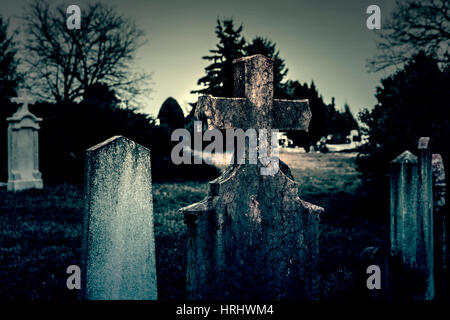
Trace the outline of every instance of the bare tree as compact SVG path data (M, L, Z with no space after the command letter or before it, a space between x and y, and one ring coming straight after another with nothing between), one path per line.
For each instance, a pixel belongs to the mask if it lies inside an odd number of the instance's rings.
M439 62L447 64L450 62L450 53L449 49L450 41L450 2L447 0L396 0L396 6L391 17L383 26L379 34L380 40L377 47L380 53L368 61L368 67L370 71L375 72L385 69L389 67L402 64L409 60L420 51L434 58Z
M67 18L66 7L51 8L47 1L35 0L30 3L28 12L23 16L25 26L26 38L23 52L25 61L30 68L27 78L30 89L40 97L62 102L76 101L82 98L86 88L98 83L104 83L118 94L122 101L130 101L137 95L144 93L149 89L144 88L148 83L149 75L144 73L133 73L131 66L137 49L145 43L143 31L138 28L132 20L120 16L114 9L99 3L89 5L87 9L82 11L81 20L81 28L70 30L66 24Z

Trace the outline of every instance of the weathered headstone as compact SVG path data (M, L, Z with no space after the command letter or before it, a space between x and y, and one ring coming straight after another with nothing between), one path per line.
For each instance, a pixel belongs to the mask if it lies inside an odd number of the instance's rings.
M11 101L23 104L19 108L17 112L7 119L8 125L7 141L8 157L8 172L7 191L19 191L29 189L43 189L43 182L41 174L39 170L39 154L38 133L42 119L37 117L28 110L28 104L34 102L31 98L24 96L25 97L13 98Z
M391 162L390 185L390 234L392 263L393 283L393 288L397 296L402 296L406 295L411 298L423 299L425 291L425 277L417 272L424 262L420 260L418 251L420 242L423 237L420 229L419 222L421 216L418 210L418 193L419 173L418 158L409 151L405 151L399 156Z
M419 181L418 193L419 205L418 211L420 215L418 221L419 230L422 236L419 242L418 250L419 262L420 263L419 267L425 276L426 282L426 290L424 299L429 300L434 299L435 294L434 277L434 257L433 240L434 236L433 221L433 188L432 163L430 147L430 137L420 137L418 145Z
M424 299L429 300L434 299L435 295L433 237L433 188L431 158L429 138L421 137L418 144L418 158L407 150L391 162L391 184L390 188L391 198L391 235L391 247L394 288L397 294L406 295L416 299Z
M444 298L449 296L448 277L449 277L448 262L448 250L447 245L448 237L447 230L448 222L446 204L446 184L444 164L443 160L440 154L433 154L432 157L433 179L433 205L434 242L435 266L435 275L436 295L440 298Z
M420 235L418 227L418 208L417 204L418 188L418 158L409 151L405 151L399 156L391 162L390 187L390 229L391 251L392 256L399 257L406 268L414 269L417 268L417 248Z
M88 150L86 157L85 192L85 208L82 257L82 266L83 286L82 297L86 299L103 300L113 299L148 300L157 299L154 233L150 151L125 137L116 136Z
M279 170L275 174L263 175L261 169L272 164L260 163L256 164L234 164L228 167L219 178L211 182L208 195L204 200L179 210L184 215L188 230L187 275L187 294L189 299L270 299L297 298L314 299L318 297L319 214L323 209L303 201L298 196L298 184ZM220 98L205 96L199 98L196 115L200 119L207 119L209 129L252 128L257 129L308 130L311 115L307 101L273 100L273 60L260 55L234 60L235 77L234 81L236 98ZM260 135L258 148L267 147L268 135Z

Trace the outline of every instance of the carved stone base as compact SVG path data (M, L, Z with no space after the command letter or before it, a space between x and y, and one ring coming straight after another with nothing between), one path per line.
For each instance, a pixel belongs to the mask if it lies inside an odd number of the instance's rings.
M209 195L202 201L179 210L184 215L188 230L187 293L190 299L317 299L319 288L318 263L319 253L319 216L323 209L300 199L298 195L298 184L280 170L273 176L265 176L260 174L258 165L233 165L226 169L220 177L210 183Z
M43 180L41 179L37 179L35 180L9 180L7 183L7 191L11 191L13 192L26 190L31 189L43 189Z

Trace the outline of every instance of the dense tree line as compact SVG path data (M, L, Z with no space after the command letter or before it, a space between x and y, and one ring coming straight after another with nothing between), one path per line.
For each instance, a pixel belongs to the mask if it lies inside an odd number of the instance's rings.
M215 32L218 40L216 48L210 50L210 54L202 58L212 63L205 68L205 75L196 83L204 88L191 92L202 94L210 94L214 96L233 97L233 60L245 56L257 54L262 54L274 59L274 99L309 99L310 106L313 116L308 133L291 131L288 135L296 145L302 146L309 150L310 146L315 144L323 135L335 133L348 134L351 129L358 129L358 125L347 105L343 111L337 110L333 99L331 104L326 104L312 81L310 85L298 81L286 80L288 70L284 61L281 57L275 43L268 39L258 36L248 43L242 35L243 26L236 27L232 19L217 20ZM188 119L188 123L192 122L195 106L195 102Z
M405 150L409 150L414 153L417 149L417 142L420 137L425 136L431 137L433 153L441 153L447 160L449 154L448 141L450 141L450 67L440 67L437 60L422 52L417 55L400 70L382 80L381 85L377 88L376 97L378 102L372 110L365 109L360 114L360 118L364 126L364 131L370 136L369 141L359 161L360 169L364 172L387 173L389 162Z

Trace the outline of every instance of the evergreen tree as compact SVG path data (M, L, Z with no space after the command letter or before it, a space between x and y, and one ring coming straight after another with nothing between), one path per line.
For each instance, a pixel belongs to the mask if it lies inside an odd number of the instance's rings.
M8 22L6 21L0 16L0 103L4 103L8 101L12 97L16 96L16 91L18 86L22 80L21 75L17 71L18 60L16 59L17 49L15 48L15 44L13 40L13 37L8 35Z
M348 135L351 130L358 130L359 126L352 113L348 104L345 103L343 111L335 110L330 109L328 117L329 119L327 127L327 134L343 134Z
M325 104L321 95L320 96L313 81L309 87L306 83L301 85L298 81L288 81L287 85L290 95L290 99L308 99L312 115L312 117L309 128L307 133L300 131L288 131L288 137L293 140L294 144L305 148L305 150L309 151L310 146L314 144L323 136L327 134L330 121L336 111L335 112L334 102L330 105Z
M233 85L234 85L233 64L233 60L244 56L245 39L240 35L243 29L242 25L236 28L232 19L224 19L222 22L219 18L217 21L216 32L219 42L216 46L216 49L209 50L212 55L203 57L201 58L213 62L205 68L206 75L198 80L198 85L204 85L203 89L191 91L192 93L209 94L220 97L232 97L234 92Z
M344 132L348 132L348 133L352 130L359 130L359 126L358 123L354 117L353 114L350 109L349 105L346 102L344 106L343 118L344 118L342 130Z

